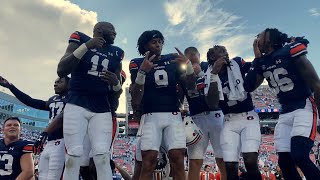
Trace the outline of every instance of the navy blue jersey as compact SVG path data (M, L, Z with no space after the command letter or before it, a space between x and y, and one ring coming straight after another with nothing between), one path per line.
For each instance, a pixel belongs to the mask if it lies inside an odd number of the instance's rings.
M48 105L50 110L49 113L49 119L50 117L49 123L58 115L63 112L64 108L68 98L67 95L56 95L52 97L48 100ZM54 132L48 135L48 141L59 139L63 138L63 129L62 127L57 129Z
M294 62L298 57L307 53L307 49L305 45L298 42L294 42L286 45L282 48L268 55L263 56L260 60L255 60L253 69L267 80L270 87L275 89L280 103L282 106L282 113L290 112L300 108L304 108L306 103L306 99L313 94L311 90L299 74L299 73Z
M226 72L222 74L220 72L219 77L221 81L224 96L224 100L219 102L219 105L222 110L224 114L234 113L238 113L247 112L253 110L254 108L252 100L250 93L247 93L247 96L242 101L230 100L228 99L227 95L230 91L229 83L228 78L227 72ZM239 65L240 69L243 79L245 78L245 75L248 71L251 65L251 63L247 63L240 57L235 57L237 58L233 58ZM208 66L204 67L206 72Z
M153 62L159 66L154 67L146 76L144 88L144 94L142 100L142 108L143 113L160 112L175 112L179 111L179 98L177 90L177 87L180 82L180 77L182 73L178 68L176 63L170 62L176 58L171 54L162 55L160 60ZM131 82L134 83L137 75L138 70L144 59L145 58L139 58L131 60L129 67L131 75Z
M33 143L28 141L23 140L19 140L10 144L6 145L5 146L4 139L1 139L0 142L0 180L15 180L19 175L22 172L20 162L21 156L26 153L32 153L33 151Z
M121 66L121 62L123 58L124 54L123 50L121 48L111 45L107 45L103 47L95 49L90 49L81 59L77 67L71 72L70 89L69 93L70 95L68 102L88 109L91 111L100 113L101 112L110 112L110 108L107 95L108 95L109 84L103 81L99 76L101 72L105 69L114 73ZM86 42L92 38L80 32L75 31L70 37L69 43L76 43L80 45Z
M212 111L221 110L219 109L210 109L206 102L204 93L204 89L206 86L205 82L205 78L203 75L202 77L198 77L196 83L196 88L193 90L187 90L187 89L183 87L184 95L186 96L189 106L190 115L194 115L207 111ZM208 65L208 63L206 62L201 62L200 66L202 70L205 69L207 69Z

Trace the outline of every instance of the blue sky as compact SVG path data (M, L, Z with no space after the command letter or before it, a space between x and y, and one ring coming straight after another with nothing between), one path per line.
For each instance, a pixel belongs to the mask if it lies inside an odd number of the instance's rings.
M267 27L275 27L291 36L306 36L310 41L308 57L320 75L319 51L320 43L320 2L315 0L298 1L294 0L247 0L243 1L229 0L109 0L30 0L26 1L16 0L2 2L0 9L0 22L6 26L0 26L0 55L0 75L6 78L19 88L33 97L46 100L53 95L53 83L57 76L56 70L58 62L65 52L70 34L76 30L92 35L93 26L98 21L108 21L113 23L118 33L115 44L125 50L125 59L123 63L123 68L129 76L128 69L129 60L139 56L136 45L139 36L146 30L156 29L161 31L166 39L163 53L170 53L175 52L174 46L183 50L192 45L199 49L202 60L206 60L206 51L213 45L219 44L226 46L231 57L240 56L250 62L253 58L252 43L256 35ZM125 96L121 95L119 112L125 112ZM0 91L10 93L7 89L0 87ZM130 83L128 79L125 88Z
M252 48L253 37L267 27L275 27L291 36L306 36L310 41L308 57L315 67L319 67L320 64L318 59L320 54L316 47L320 47L320 1L299 1L285 0L281 1L273 0L264 1L258 0L248 0L244 1L232 0L221 0L217 1L211 0L203 0L194 2L193 0L177 0L161 1L139 0L132 1L118 0L97 0L93 3L92 1L74 0L72 2L87 10L96 11L98 15L98 21L108 21L114 24L118 33L115 45L123 48L126 53L126 59L131 59L139 56L137 52L136 45L137 40L141 33L146 30L156 29L161 31L164 35L166 39L163 53L175 52L173 47L178 47L182 50L189 46L194 46L198 47L202 55L202 59L205 60L205 53L210 46L214 44L221 44L226 46L230 54L244 57L248 62L253 56Z

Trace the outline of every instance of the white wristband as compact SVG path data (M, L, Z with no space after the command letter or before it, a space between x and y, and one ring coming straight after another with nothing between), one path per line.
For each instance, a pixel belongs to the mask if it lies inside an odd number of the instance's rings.
M118 84L114 86L113 87L113 91L117 91L116 92L122 89L120 82L119 80L118 83Z
M80 60L85 54L88 50L88 49L85 43L84 43L78 47L73 53L73 54L76 58Z
M210 83L217 82L218 82L219 78L220 77L216 74L211 74L210 77Z
M139 70L137 74L137 76L135 80L135 83L139 85L144 85L145 84L145 80L146 76L144 73Z
M190 75L194 73L194 70L191 62L189 61L191 60L188 60L186 70L186 75Z

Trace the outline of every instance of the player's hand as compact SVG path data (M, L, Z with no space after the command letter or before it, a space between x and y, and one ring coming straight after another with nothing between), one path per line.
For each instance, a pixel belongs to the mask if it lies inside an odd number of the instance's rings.
M193 64L193 68L196 75L197 75L202 71L200 65L196 63L197 64Z
M95 37L91 39L85 43L88 49L100 48L107 42L103 39L105 38L99 37Z
M42 132L39 137L35 142L34 145L34 150L33 148L34 154L40 154L43 150L43 148L48 136L48 133L46 132Z
M116 74L111 72L107 70L103 70L100 74L101 75L99 75L102 80L106 82L110 85L115 86L118 84L119 80L117 78Z
M261 53L259 48L258 45L258 39L255 39L253 43L253 51L254 49L255 58L261 58L262 57L262 53Z
M219 58L214 62L211 73L214 74L219 74L220 70L221 72L222 67L226 65L227 64L227 60L225 56L223 56Z
M176 53L175 55L174 53L175 59L175 60L170 61L173 62L180 64L187 64L189 60L179 49L175 47L176 51L177 50L178 54Z
M143 62L140 67L140 71L141 70L147 73L151 71L153 68L157 66L158 65L153 63L153 62L155 59L156 55L154 55L149 58L149 53L151 52L147 51Z
M0 85L4 87L9 88L11 85L11 83L6 80L6 79L1 76L0 77Z

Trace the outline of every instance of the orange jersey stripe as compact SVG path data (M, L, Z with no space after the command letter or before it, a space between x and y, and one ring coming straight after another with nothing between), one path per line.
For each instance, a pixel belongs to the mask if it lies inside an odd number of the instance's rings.
M134 63L130 63L129 68L130 69L138 67L138 64Z
M301 44L295 47L290 50L290 55L292 56L305 49L306 49L306 46L303 44Z
M80 36L78 34L72 33L74 34L71 34L70 38L80 40Z
M27 145L23 147L23 151L29 151L33 152L33 146L31 145Z

